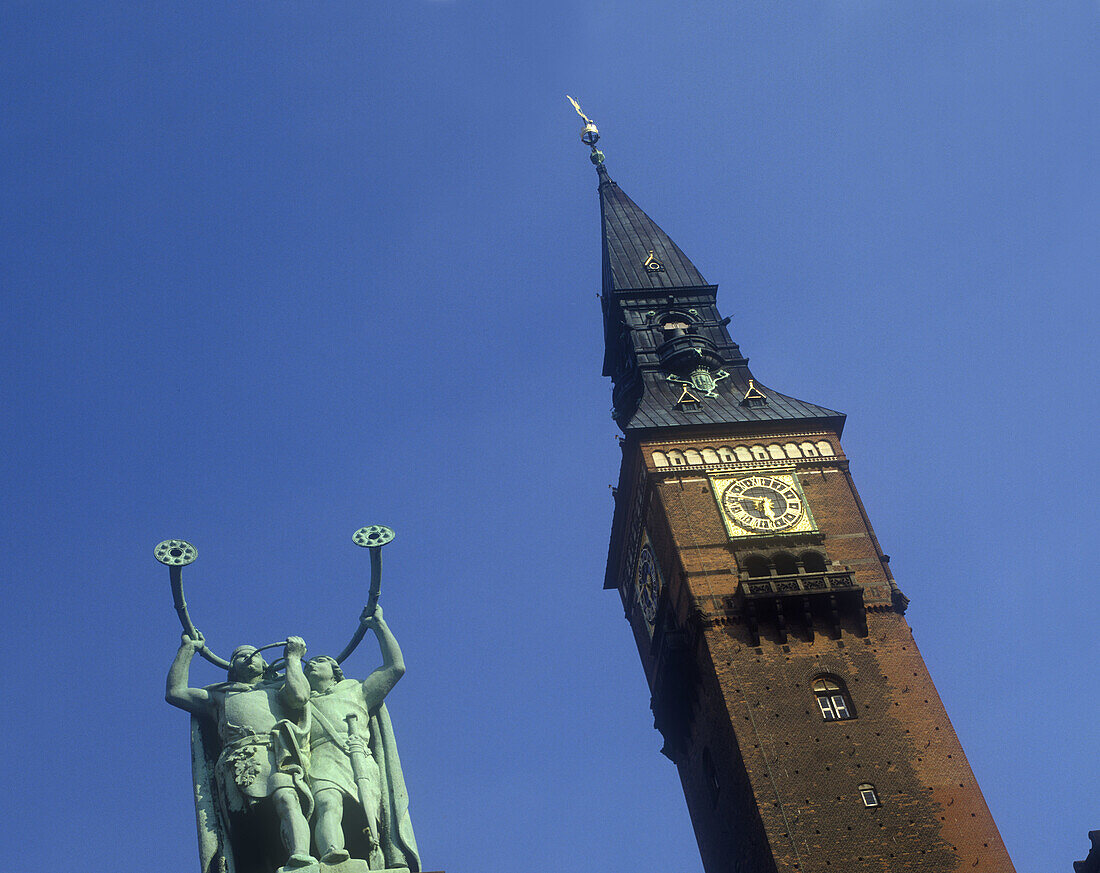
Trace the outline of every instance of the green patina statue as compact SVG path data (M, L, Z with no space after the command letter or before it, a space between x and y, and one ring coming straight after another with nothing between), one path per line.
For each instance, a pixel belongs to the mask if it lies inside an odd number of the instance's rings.
M381 546L393 539L390 529L378 526L358 530L353 540L371 551L371 589L352 642L336 657L318 656L303 664L306 647L300 636L263 647L239 646L227 661L214 654L191 622L182 590L182 567L196 559L195 548L182 540L169 540L157 546L156 558L169 566L176 609L185 631L167 677L166 701L192 714L192 762L202 873L363 873L386 870L419 873L420 862L408 812L408 799L385 698L406 670L401 651L378 606ZM369 630L375 632L384 662L363 681L345 678L341 665ZM189 687L189 666L196 653L227 670L227 681L202 688ZM260 652L283 645L285 657L268 666Z
M312 719L308 778L316 803L315 841L323 862L337 863L349 857L347 846L358 843L371 871L401 867L418 868L417 851L408 814L408 801L396 746L384 699L406 670L398 644L382 617L381 607L376 606L372 616L364 614L363 623L377 634L384 662L363 681L345 678L338 661L326 656L311 658L304 668L311 690L309 703ZM349 828L344 820L362 820L363 826Z
M231 654L228 681L203 688L187 687L192 656L205 645L198 632L194 637L185 633L167 678L166 701L191 713L199 723L193 733L201 763L196 769L196 795L208 806L212 800L218 807L215 818L204 822L200 810L200 828L231 831L221 839L215 834L212 844L231 842L240 867L259 869L272 864L272 848L259 839L250 845L232 843L232 823L243 814L250 814L266 800L274 811L287 861L283 869L307 868L316 863L310 853L308 818L313 809L313 799L307 782L308 746L310 729L309 686L301 667L305 643L296 636L286 640L286 677L272 681L264 678L268 666L254 646L240 646ZM216 727L218 753L215 757L213 737L208 736L210 723ZM204 857L204 873L211 869Z

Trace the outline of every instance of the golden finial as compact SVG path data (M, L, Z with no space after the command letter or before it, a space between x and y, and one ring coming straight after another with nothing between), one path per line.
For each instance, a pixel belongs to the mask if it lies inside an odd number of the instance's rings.
M582 141L591 148L591 153L590 157L593 163L597 165L601 164L604 159L604 154L595 147L600 137L599 131L594 121L587 116L582 110L578 102L570 96L566 95L569 101L577 113L584 121L585 125L581 135Z
M750 406L767 404L768 398L756 385L754 380L750 378L748 389L741 401L741 405Z

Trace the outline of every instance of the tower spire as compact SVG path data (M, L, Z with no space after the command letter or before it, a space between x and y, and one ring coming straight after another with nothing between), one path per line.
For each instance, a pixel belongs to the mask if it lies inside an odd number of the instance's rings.
M604 374L613 378L614 419L625 434L604 587L618 589L650 690L654 725L664 738L663 753L677 765L706 873L746 870L790 873L831 863L851 873L904 869L1012 873L1010 861L904 618L906 605L856 490L840 440L844 415L779 393L755 379L716 306L716 290L664 231L613 182L595 148L595 125L581 112L599 179L603 264Z
M754 422L803 419L842 430L844 414L763 388L748 368L748 360L727 332L728 318L723 319L716 306L717 286L709 283L678 245L611 179L597 145L600 135L595 123L568 94L568 99L584 122L581 139L588 146L599 177L603 274L601 296L605 333L604 375L613 379L613 416L624 432L691 425L749 424Z

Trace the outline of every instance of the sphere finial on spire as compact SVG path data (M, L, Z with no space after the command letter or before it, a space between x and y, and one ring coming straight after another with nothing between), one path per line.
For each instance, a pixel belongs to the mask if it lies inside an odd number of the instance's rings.
M604 154L595 147L600 137L597 125L582 111L578 102L570 96L566 95L575 110L585 123L581 136L582 141L591 148L590 160L598 167L604 162Z

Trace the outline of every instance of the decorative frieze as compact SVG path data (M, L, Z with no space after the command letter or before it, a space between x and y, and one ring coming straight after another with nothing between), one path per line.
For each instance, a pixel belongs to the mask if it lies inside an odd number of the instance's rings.
M743 462L784 461L794 459L810 459L836 456L836 452L829 440L813 440L724 445L718 447L682 448L671 448L651 451L653 467L703 466Z

